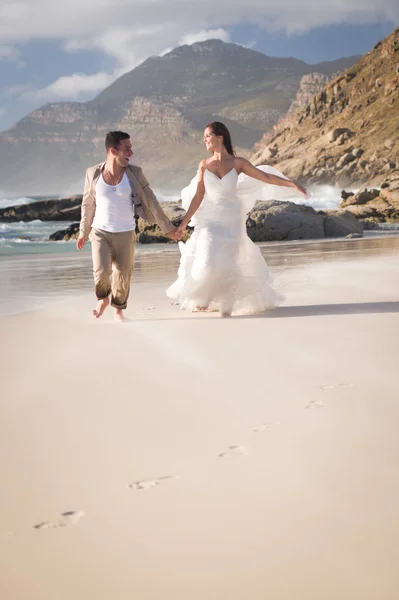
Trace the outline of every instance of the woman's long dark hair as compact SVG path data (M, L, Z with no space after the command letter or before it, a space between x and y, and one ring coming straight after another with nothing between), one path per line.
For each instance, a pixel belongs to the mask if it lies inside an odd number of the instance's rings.
M213 132L216 136L222 136L224 145L227 151L231 156L235 156L236 154L233 147L230 133L226 126L221 122L216 121L208 124L205 128L211 128Z

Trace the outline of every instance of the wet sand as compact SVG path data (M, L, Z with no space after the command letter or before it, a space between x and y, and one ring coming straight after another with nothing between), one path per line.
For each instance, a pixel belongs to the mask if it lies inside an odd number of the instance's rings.
M83 251L70 254L44 254L18 255L1 257L0 264L0 315L17 313L39 308L65 297L72 297L93 290L90 244ZM374 235L359 239L333 239L264 243L258 244L266 261L276 275L289 268L328 261L345 260L345 261L384 256L390 257L399 256L399 235ZM134 284L151 283L160 282L167 288L176 277L180 254L176 244L137 245L133 278Z

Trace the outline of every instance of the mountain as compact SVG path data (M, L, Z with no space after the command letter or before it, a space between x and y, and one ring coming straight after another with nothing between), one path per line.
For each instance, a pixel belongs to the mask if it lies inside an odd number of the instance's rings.
M292 58L273 58L235 44L227 44L218 40L209 40L188 46L182 46L161 57L152 57L121 77L91 101L85 103L67 102L48 104L32 112L7 131L0 134L0 187L8 193L47 194L72 193L81 191L85 167L103 159L104 155L103 143L105 134L109 129L122 129L131 133L136 162L144 167L153 187L161 187L165 191L177 191L192 177L204 152L201 135L207 123L214 120L223 120L231 130L237 150L247 155L266 129L272 128L287 111L294 99L303 76L315 72L328 76L354 63L357 56L314 66Z
M325 85L304 108L289 117L284 118L275 126L272 134L267 134L251 159L255 165L269 163L282 170L286 175L310 183L328 183L342 186L377 185L397 181L399 170L399 28L384 40L380 42L354 65Z

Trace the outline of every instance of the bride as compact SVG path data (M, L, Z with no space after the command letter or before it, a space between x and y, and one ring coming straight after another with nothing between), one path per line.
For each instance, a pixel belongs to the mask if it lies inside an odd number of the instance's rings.
M166 290L167 296L185 309L196 311L219 311L223 318L233 315L261 312L274 307L283 298L271 287L269 270L259 248L251 241L246 232L247 215L258 200L292 198L293 190L307 196L306 189L282 175L277 169L268 166L254 167L248 160L235 156L230 134L226 126L220 122L214 122L205 127L204 138L206 149L212 153L212 157L201 161L196 177L182 192L182 204L187 212L175 234L178 240L182 237L188 224L195 227L191 237L185 244L179 243L181 257L177 280Z

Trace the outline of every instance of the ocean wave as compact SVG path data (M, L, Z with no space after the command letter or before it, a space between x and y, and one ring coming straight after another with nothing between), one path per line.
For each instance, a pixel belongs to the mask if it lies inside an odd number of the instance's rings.
M45 223L40 220L35 220L33 221L25 222L23 221L7 223L0 223L0 231L6 232L9 231L26 230L31 229L35 229L39 226L45 225Z
M180 193L176 194L165 195L159 190L154 190L154 192L157 198L160 202L175 202L179 201L181 197Z
M42 244L46 242L46 240L44 239L33 239L15 238L17 239L13 239L12 242L18 244Z
M8 237L15 235L37 236L47 237L56 231L64 229L71 225L71 222L55 221L48 221L44 222L40 220L35 220L33 221L25 222L23 221L7 223L0 223L0 234L4 235Z
M13 247L13 244L34 244L38 245L41 244L45 244L46 246L54 244L57 246L64 244L73 244L77 241L73 239L67 240L61 240L57 241L51 240L49 242L48 238L39 238L35 239L21 238L0 238L0 243L1 247L9 247L9 248Z
M318 186L309 186L310 198L296 198L291 200L296 204L310 206L316 210L337 210L339 207L342 201L340 188L335 188L329 185L322 185Z

